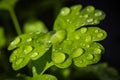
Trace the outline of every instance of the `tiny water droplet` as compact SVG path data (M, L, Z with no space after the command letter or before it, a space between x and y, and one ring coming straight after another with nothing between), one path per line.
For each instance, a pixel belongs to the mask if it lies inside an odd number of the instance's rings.
M70 19L67 19L67 22L70 22Z
M100 31L96 29L95 32L96 33L98 33Z
M11 42L11 45L16 45L21 42L19 41L22 40L18 37L16 38L15 39L15 40Z
M101 38L101 36L102 38L104 34L102 33L98 33L97 37Z
M64 53L60 52L57 52L52 55L52 60L56 63L60 63L64 62L64 61L66 57Z
M23 59L24 58L20 58L16 60L16 64L18 65L22 63Z
M86 47L89 48L90 46L91 45L87 44Z
M33 58L39 55L39 53L38 52L34 52L31 56L31 58Z
M61 14L64 16L68 15L70 13L70 9L66 7L67 8L63 8L61 11Z
M100 11L96 11L94 15L97 17L97 16L101 16L102 14L102 12Z
M32 41L32 38L28 38L27 41L28 42Z
M40 31L37 31L36 34L40 34Z
M93 19L91 18L86 20L88 21L86 22L93 22Z
M27 54L31 52L33 50L32 46L26 46L24 50L24 53Z
M96 48L94 51L95 54L99 54L103 51L99 48Z
M91 60L95 57L91 54L88 54L87 59L89 60Z
M93 22L93 24L98 24L99 22L99 21L95 19Z
M85 40L86 42L90 42L91 40L91 36L87 36Z
M87 32L87 28L84 27L80 29L81 33L83 33Z
M83 15L84 18L88 18L89 17L88 14Z
M78 40L80 39L80 36L79 35L75 35L75 39Z
M72 54L72 56L73 58L81 56L84 52L85 51L81 48L77 48Z
M90 12L94 11L96 9L92 6L87 6L87 11Z
M80 61L79 62L79 63L83 63L83 60L82 60Z
M49 44L52 43L50 40L48 42Z

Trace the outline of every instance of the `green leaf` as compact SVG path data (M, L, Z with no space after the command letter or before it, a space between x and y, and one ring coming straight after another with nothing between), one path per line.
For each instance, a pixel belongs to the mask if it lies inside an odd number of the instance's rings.
M55 76L47 74L45 74L41 76L37 79L34 80L58 80Z
M11 55L10 58L10 62L12 62L12 66L14 70L17 70L24 67L25 66L26 66L31 59L34 60L36 60L42 56L47 52L45 51L48 51L51 46L51 42L49 41L50 39L50 35L51 37L50 33L42 33L38 32L34 32L32 33L24 34L19 36L13 41L11 43L8 48L8 50L11 50L15 49Z
M94 10L96 9L92 6L88 6L83 9L82 10L82 5L76 5L69 8L67 7L62 8L58 16L57 15L57 19L55 21L54 26L54 30L59 30L64 29L68 31L69 32L74 31L79 28L83 26L90 25L94 25L99 24L100 21L104 19L105 15L102 11L98 10Z
M14 8L14 7L18 0L0 0L0 9L7 10L9 10L9 8Z
M76 5L71 7L70 8L66 7L62 9L57 18L54 24L54 30L57 31L63 30L66 31L66 36L62 41L62 42L57 44L53 44L52 57L52 59L56 66L60 68L65 68L69 67L72 63L72 59L73 60L75 65L79 67L84 67L88 65L96 63L100 60L101 56L101 55L104 51L104 47L95 41L100 41L106 38L107 34L105 31L97 27L93 27L91 26L99 24L100 21L104 19L105 15L102 11L98 10L97 10L92 6L88 6L83 9L81 5ZM62 56L58 56L61 57L61 62L60 59L55 56L58 55L58 53ZM85 27L86 26L87 26L90 25L91 27ZM59 62L61 63L58 63Z
M41 32L45 33L48 32L48 31L45 25L42 21L38 20L33 20L29 21L25 23L23 28L25 33L34 32L38 31Z
M0 28L0 48L1 48L5 45L6 41L5 37L4 30L1 26Z

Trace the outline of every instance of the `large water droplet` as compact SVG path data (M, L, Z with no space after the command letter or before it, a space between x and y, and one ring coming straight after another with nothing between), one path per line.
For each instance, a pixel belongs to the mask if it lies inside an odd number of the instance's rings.
M94 52L95 54L99 54L103 51L99 48L95 48Z
M77 57L81 56L84 52L85 51L81 48L77 48L72 54L71 56L74 58Z
M65 54L61 52L56 52L58 53L54 53L52 56L52 60L56 63L60 63L64 62L65 58L66 58Z
M88 54L87 59L89 60L91 60L95 57L91 54Z
M86 20L88 21L86 22L93 22L93 19L91 18Z
M87 28L84 27L80 29L81 33L83 33L87 32Z
M84 18L88 18L89 17L88 14L83 15Z
M102 33L98 33L97 36L98 37L100 38L103 37L104 34Z
M67 8L63 8L61 11L61 14L64 16L69 14L70 13L70 9L66 7Z
M91 40L91 36L87 36L85 40L86 42L90 42Z
M39 55L39 53L38 52L34 52L31 56L31 58L33 58Z
M26 46L24 50L24 53L27 54L31 52L33 50L32 46Z
M96 9L92 6L87 6L87 12L91 12L95 10Z
M100 11L96 11L94 15L97 16L101 16L102 14L102 12Z
M100 31L97 29L96 28L95 33L98 33Z
M27 41L28 42L32 41L32 38L28 38Z
M16 38L15 39L15 40L11 42L11 45L16 45L21 42L19 41L22 40L18 37Z
M22 63L23 59L24 58L19 58L18 60L17 58L16 64L18 65Z
M80 39L80 36L79 35L75 35L75 39L78 40Z

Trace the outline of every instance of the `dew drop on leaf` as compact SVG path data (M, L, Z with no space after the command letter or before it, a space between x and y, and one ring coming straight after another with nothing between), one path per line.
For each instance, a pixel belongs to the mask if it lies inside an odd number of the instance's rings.
M64 16L68 15L70 13L70 9L66 7L61 10L61 14Z
M27 54L31 52L33 50L32 46L26 46L24 50L24 53Z
M91 40L91 36L87 36L85 40L86 42L90 42Z
M96 9L92 6L87 6L87 12L91 12L95 10Z
M96 48L94 51L95 54L99 54L103 51L99 48Z
M87 28L84 27L80 29L81 33L83 33L87 32Z
M102 33L98 33L97 37L101 38L101 36L102 38L104 34Z
M21 62L22 64L23 58L20 58L16 60L16 63L18 66Z
M32 41L32 38L28 38L27 41L28 42Z
M75 39L78 40L80 39L80 36L79 35L75 35Z
M31 56L31 58L33 58L39 55L39 53L38 52L34 52Z
M101 16L102 14L102 12L100 11L96 11L94 15L97 16Z
M65 54L61 52L56 52L58 53L54 53L52 57L53 62L57 63L61 63L64 62L65 58L66 58Z
M96 33L98 33L100 31L96 29L95 32Z
M12 43L11 41L11 45L16 45L21 42L19 41L21 40L18 36Z
M86 20L88 21L86 22L93 22L93 19L91 18Z
M89 60L91 60L95 57L91 54L88 54L87 59Z
M81 48L77 48L72 54L71 56L74 58L77 57L81 56L84 52L85 51Z
M88 18L89 17L88 14L83 15L84 18Z

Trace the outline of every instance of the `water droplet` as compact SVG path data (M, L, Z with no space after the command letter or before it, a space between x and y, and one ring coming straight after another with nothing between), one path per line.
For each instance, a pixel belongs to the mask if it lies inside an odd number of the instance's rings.
M91 36L87 36L85 40L86 42L90 42L91 40Z
M16 64L18 65L22 63L23 59L24 58L20 58L16 60Z
M89 17L88 14L83 15L84 18L88 18Z
M87 59L89 60L91 60L95 57L91 54L88 54Z
M87 11L90 12L94 11L96 9L92 6L87 6Z
M82 60L80 61L79 62L79 63L83 63L83 60Z
M70 22L70 19L67 19L67 22Z
M64 62L64 61L66 57L64 53L60 52L57 52L52 55L52 60L56 63L60 63Z
M16 56L12 56L11 58L10 56L10 62L14 62L15 61L17 57Z
M93 19L91 18L86 20L88 21L86 22L93 22Z
M62 50L62 48L59 48L59 50Z
M52 43L50 40L48 42L49 44Z
M16 45L21 42L19 41L22 40L18 37L16 38L15 39L15 40L11 42L11 45Z
M61 11L61 14L64 16L68 15L70 13L70 9L66 7L67 8L63 8Z
M27 41L28 42L32 41L32 38L28 38Z
M100 33L96 36L100 38L103 37L104 34L102 33Z
M103 51L99 48L96 48L94 51L94 53L99 54Z
M79 35L75 35L75 39L78 40L80 39L80 36Z
M95 32L96 33L98 33L100 31L96 29Z
M91 45L87 44L86 47L89 48L90 46Z
M98 24L99 22L99 21L95 19L93 22L93 24Z
M87 32L87 28L84 27L80 29L81 33L83 33Z
M26 54L30 53L33 49L32 46L26 46L24 52Z
M102 12L100 11L96 11L94 15L97 16L101 16L102 14Z
M39 55L39 53L38 52L34 52L31 56L31 58L33 58Z
M78 48L72 53L71 57L72 55L73 58L78 57L82 55L84 51L82 48Z
M40 31L37 31L36 34L40 34Z

